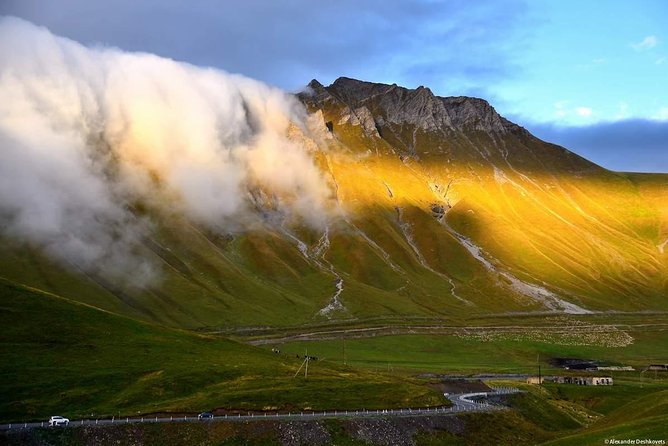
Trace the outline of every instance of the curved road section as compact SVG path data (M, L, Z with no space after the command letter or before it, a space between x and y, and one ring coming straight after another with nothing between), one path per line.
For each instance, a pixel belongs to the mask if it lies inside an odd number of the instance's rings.
M499 395L503 395L521 392L518 388L504 387L502 388L495 388L490 392L480 392L457 394L446 394L446 397L453 403L452 407L458 409L459 412L474 411L478 412L505 409L505 406L495 405L485 401L489 396ZM479 400L483 398L483 402ZM476 397L476 400L471 399Z
M332 411L314 412L264 413L259 414L253 413L217 416L200 422L228 421L277 420L294 420L334 418L404 417L449 415L472 412L486 412L506 409L505 406L491 404L486 401L476 401L471 398L486 398L493 395L502 395L522 392L518 389L506 387L502 388L495 388L490 392L482 392L458 394L444 394L454 404L450 407L417 408L395 409ZM84 419L71 421L67 427L75 427L87 425L107 425L137 423L170 423L198 421L198 417L194 416L173 417L112 418L108 419ZM0 430L19 429L27 429L43 427L48 427L48 422L25 422L0 424ZM65 425L53 428L65 428Z

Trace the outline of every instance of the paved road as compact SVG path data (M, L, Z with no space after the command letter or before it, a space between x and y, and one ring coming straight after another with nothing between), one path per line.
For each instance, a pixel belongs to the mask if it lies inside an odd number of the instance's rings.
M487 411L503 409L506 407L492 404L485 401L479 401L473 400L470 398L481 397L485 399L489 396L494 395L511 394L521 392L515 388L497 388L490 392L480 392L446 395L453 404L452 407L461 411Z
M454 404L450 407L422 408L363 410L309 412L269 413L253 413L217 416L200 422L230 421L275 420L300 420L330 418L360 418L398 416L419 416L450 415L471 412L485 412L505 409L504 406L494 405L484 402L477 402L470 399L474 397L515 393L520 392L517 388L496 388L491 392L481 392L461 394L450 394L445 396ZM137 423L169 423L198 421L197 416L186 416L182 417L153 417L131 418L91 419L71 420L69 427L97 425L107 425ZM0 424L0 430L19 429L28 429L42 427L48 427L48 422L36 422Z

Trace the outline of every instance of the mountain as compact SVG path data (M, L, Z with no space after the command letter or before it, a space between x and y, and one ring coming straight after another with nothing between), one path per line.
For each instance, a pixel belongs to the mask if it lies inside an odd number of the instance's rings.
M266 189L248 190L248 195L263 223L245 231L212 230L180 216L163 217L141 245L141 253L162 268L159 282L135 287L99 274L56 263L37 248L20 245L5 236L0 245L0 275L8 282L32 287L132 318L178 328L233 330L244 327L287 326L353 320L361 324L380 318L391 321L454 318L531 313L570 313L668 311L668 175L611 172L563 148L543 141L498 114L486 100L466 97L438 97L425 87L414 89L341 78L328 87L313 79L298 98L312 114L313 135L295 129L292 139L309 146L315 161L330 186L336 210L320 227L280 219Z

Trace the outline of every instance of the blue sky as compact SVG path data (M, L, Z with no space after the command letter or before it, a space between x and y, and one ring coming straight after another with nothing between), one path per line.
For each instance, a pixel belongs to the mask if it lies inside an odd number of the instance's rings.
M611 0L507 0L503 1L425 0L341 0L333 2L251 0L237 1L118 0L113 2L74 0L47 2L35 0L2 0L0 14L19 16L83 43L116 46L126 50L150 52L199 65L207 65L250 76L294 92L314 77L327 84L341 75L414 87L424 84L440 95L469 95L487 98L500 113L544 139L563 145L608 168L616 170L668 172L668 1L660 0L621 1Z
M613 121L630 118L668 120L668 90L665 86L668 75L668 35L668 3L664 1L631 2L627 1L548 1L532 3L531 15L535 17L536 24L526 48L519 56L518 63L523 71L520 77L503 81L491 90L503 101L511 113L543 122L583 125L603 121Z

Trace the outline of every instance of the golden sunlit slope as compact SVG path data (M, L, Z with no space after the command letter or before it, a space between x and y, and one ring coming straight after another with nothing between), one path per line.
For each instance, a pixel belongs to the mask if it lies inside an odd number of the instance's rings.
M467 248L468 260L475 259L486 270L489 281L514 291L516 303L526 304L531 300L552 300L551 292L587 310L629 310L666 308L667 256L663 244L668 237L665 206L668 201L668 175L621 174L607 171L560 147L540 141L521 128L503 119L484 101L468 98L437 98L427 89L407 90L400 87L367 83L343 78L326 88L312 81L310 94L302 96L311 109L321 109L336 141L349 151L334 172L340 200L355 218L365 219L378 214L378 208L395 209L396 227L403 228L404 240L412 242L414 255L429 267L457 281L453 271L462 260L453 244ZM546 305L567 309L555 300ZM482 292L470 299L490 299ZM474 275L470 265L465 270Z
M9 280L66 296L110 311L178 327L197 328L313 324L339 319L452 317L529 312L668 311L668 175L615 173L605 170L563 148L538 140L525 130L499 116L484 100L469 98L438 98L425 88L409 90L393 85L373 84L342 78L327 88L313 80L309 91L298 96L312 113L317 137L307 137L293 127L289 138L307 146L331 188L336 210L321 226L281 220L272 205L273 195L260 187L247 191L263 221L245 230L210 230L183 217L155 218L159 222L139 250L161 268L159 282L135 287L53 263L38 250L5 241L0 244L0 275Z

